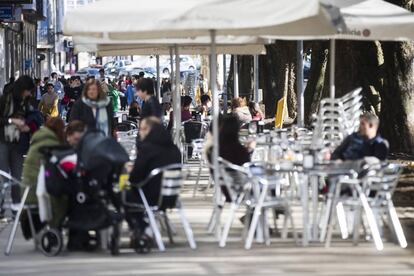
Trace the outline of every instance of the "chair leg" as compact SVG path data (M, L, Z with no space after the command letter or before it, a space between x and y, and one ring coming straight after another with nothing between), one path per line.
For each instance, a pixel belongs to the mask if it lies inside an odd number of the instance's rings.
M340 201L341 183L336 183L332 188L332 197L331 204L332 204L330 208L331 209L327 227L327 235L325 243L325 248L329 248L331 243L333 232L336 225L337 215L336 211L337 211L336 207L337 205Z
M362 220L361 207L359 206L358 205L354 211L354 216L353 235L353 243L355 246L358 245L359 241L360 231L359 233Z
M202 162L200 161L197 177L196 183L195 183L193 191L193 197L195 197L198 189L200 179L201 175L202 167ZM201 161L201 158L200 159Z
M329 248L330 247L333 233L336 223L337 218L336 209L337 208L332 208L332 212L327 226L327 232L325 242L325 248ZM336 201L332 203L336 203L338 201L334 200Z
M178 210L183 226L187 239L191 249L195 249L197 248L192 229L184 213L182 206L182 205L180 202Z
M341 233L342 239L347 239L349 235L348 231L347 220L345 210L343 205L342 202L338 202L338 203L336 206L336 212Z
M402 248L406 248L407 247L407 243L401 224L398 218L398 216L394 206L391 200L389 200L388 207L388 212L391 220L391 224L397 237L399 243Z
M376 219L372 210L365 195L362 191L361 186L360 188L357 184L356 188L358 192L360 200L367 218L368 223L371 231L376 248L376 249L380 251L383 250L383 245L376 220Z
M325 210L325 212L321 220L321 225L320 242L324 242L326 238L327 231L329 222L331 217L332 217L333 205L333 196L334 198L336 184L332 183L330 187L328 192Z
M264 201L267 194L267 186L264 186L262 191L261 192L259 199L254 209L253 216L249 230L245 244L245 249L250 249L253 241L254 235L256 231L259 220L260 215L262 211L262 206Z
M288 236L288 220L289 218L288 211L285 207L284 215L283 226L283 228L281 236L282 239L286 240Z
M139 194L142 200L148 216L149 220L150 226L154 234L155 239L158 247L160 251L165 251L165 247L163 243L162 239L156 220L153 212L150 207L142 189L141 188L137 191L139 191Z
M298 241L298 236L296 230L293 217L292 212L290 208L288 208L288 215L290 219L291 223L292 230L293 236L295 243L296 244L298 244L299 240Z
M30 188L31 187L27 186L24 191L20 204L19 208L18 210L13 224L12 229L9 236L4 254L7 256L9 256L11 252L13 244L17 230L18 225L20 220L21 215L24 208L25 202L27 198Z
M262 214L263 223L262 221L263 227L263 235L266 246L270 246L271 242L269 228L267 217L268 211L266 208L264 211L263 209L263 216Z
M215 221L216 223L215 216L218 214L215 214L219 211L217 211L217 207L214 207L212 213L210 217L209 222L207 226L207 231L210 235L211 234L214 232L215 225Z
M225 247L228 235L233 221L237 210L238 210L240 203L244 196L245 195L241 195L237 198L236 202L232 202L231 204L229 217L225 225L221 234L219 245L221 247Z
M166 213L163 213L163 218L166 229L167 234L169 239L170 244L174 244L173 235L173 234L168 217Z

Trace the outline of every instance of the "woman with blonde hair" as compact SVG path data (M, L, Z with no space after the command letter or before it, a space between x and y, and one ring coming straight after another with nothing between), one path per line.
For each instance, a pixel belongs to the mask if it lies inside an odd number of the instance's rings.
M242 124L247 124L251 122L252 120L252 116L249 109L247 105L247 102L245 98L234 98L232 101L232 113L237 116L237 117Z
M100 82L94 79L90 79L85 84L81 99L80 99L73 105L70 118L70 121L78 120L82 122L90 129L100 130L108 136L112 135L113 115L113 111L110 98L107 97L107 93L102 89Z

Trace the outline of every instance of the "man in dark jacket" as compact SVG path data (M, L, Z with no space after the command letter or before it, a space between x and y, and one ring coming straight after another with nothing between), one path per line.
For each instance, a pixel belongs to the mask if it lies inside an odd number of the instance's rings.
M359 131L349 135L333 153L331 159L336 160L338 159L343 160L357 160L362 159L365 157L375 157L380 160L384 160L388 157L389 147L388 141L384 139L378 134L379 120L377 116L371 113L365 113L360 118L360 124Z
M170 135L160 123L158 119L154 117L150 117L142 120L139 134L142 142L140 142L137 149L138 154L132 171L129 179L131 183L138 184L145 180L153 169L177 163L181 163L181 154L179 149L174 145ZM160 194L161 186L161 176L157 176L147 183L143 188L144 193L150 205L157 205ZM146 224L144 223L142 214L139 214L133 217L127 215L127 220L131 228L145 228ZM141 202L137 190L131 190L131 192L128 196L128 201Z
M142 107L141 116L142 118L151 117L153 116L159 118L160 120L163 114L162 109L162 108L158 100L154 95L154 83L152 79L148 78L142 78L137 82L136 87L137 94L144 102Z

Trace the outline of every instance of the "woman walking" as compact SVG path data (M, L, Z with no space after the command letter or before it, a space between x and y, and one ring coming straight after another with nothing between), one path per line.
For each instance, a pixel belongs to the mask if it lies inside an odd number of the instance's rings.
M113 116L113 112L110 99L108 98L106 93L103 90L100 82L94 79L90 79L85 85L81 99L80 99L73 105L70 118L70 121L78 120L83 122L90 129L96 129L101 131L108 136L112 136Z

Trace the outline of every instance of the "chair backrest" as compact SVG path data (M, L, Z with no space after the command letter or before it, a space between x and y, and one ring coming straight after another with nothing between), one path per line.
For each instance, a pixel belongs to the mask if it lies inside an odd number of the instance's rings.
M128 131L133 130L138 128L137 124L135 122L129 121L123 121L123 122L115 124L114 129L116 131Z
M177 204L177 200L179 196L186 176L186 172L183 168L182 164L172 164L167 166L153 170L150 175L151 178L161 174L161 187L160 194L158 202L159 209L168 209L175 208Z
M389 164L383 165L380 169L374 170L375 172L368 175L366 181L365 191L367 195L373 197L376 202L380 204L385 200L390 200L396 187L398 183L399 177L401 173L401 166L396 164Z
M183 123L183 127L185 140L186 143L191 143L193 140L203 138L204 134L204 129L205 131L204 125L202 122L194 121L190 121Z
M237 195L246 189L247 185L250 185L249 173L247 169L241 166L236 165L221 158L219 158L219 165L220 169L221 181L220 186L226 198L226 201L234 201Z

